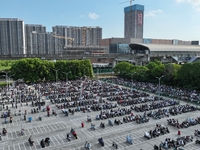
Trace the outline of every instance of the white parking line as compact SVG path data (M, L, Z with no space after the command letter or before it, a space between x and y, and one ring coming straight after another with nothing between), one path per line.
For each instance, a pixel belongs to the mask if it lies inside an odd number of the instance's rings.
M40 148L39 149L41 148L40 142L37 138L36 142L37 140L37 144ZM36 146L36 144L34 144L35 148L38 149Z
M59 135L62 136L63 139L66 139L66 136L65 138L64 134Z
M20 150L20 144L18 142L18 146Z
M37 127L35 127L36 130L38 134L41 133L39 132Z
M63 128L62 123L58 122L60 123L57 123L60 128L62 129Z
M59 137L61 136L56 136L63 142L61 143L66 143L63 141L64 140Z
M41 128L44 133L44 129L46 133L47 131L44 125L42 126L41 127Z
M55 145L55 144L53 140L52 141L52 137L50 137L51 141L53 144L54 147Z
M67 127L65 123L61 122L59 123L61 127L62 128L66 128Z
M54 124L52 124L52 125L55 130L58 129L56 125Z
M49 125L45 125L46 127L46 129L47 127L49 131L47 132L50 132L51 131L49 127L47 126Z
M60 143L56 137L57 136L54 136L54 140L55 138L56 140L59 144L60 146Z
M26 147L24 143L23 144L25 150L26 150Z

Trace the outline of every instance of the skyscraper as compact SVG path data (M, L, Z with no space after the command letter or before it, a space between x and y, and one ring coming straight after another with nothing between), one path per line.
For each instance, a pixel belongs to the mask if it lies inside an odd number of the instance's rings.
M27 54L43 54L41 53L45 52L45 47L40 45L45 45L45 40L46 39L42 40L38 38L40 37L46 33L46 27L42 25L32 24L25 24L25 31L26 43L25 43ZM35 43L36 44L37 42L38 46L36 47ZM37 48L41 47L40 48L40 49ZM44 43L41 43L42 42Z
M143 38L143 24L144 18L143 20L144 14L144 6L142 5L134 4L136 5L129 6L124 8L124 37L127 38Z
M1 55L22 54L26 54L25 47L25 38L24 25L24 21L20 19L16 18L0 18L0 53Z

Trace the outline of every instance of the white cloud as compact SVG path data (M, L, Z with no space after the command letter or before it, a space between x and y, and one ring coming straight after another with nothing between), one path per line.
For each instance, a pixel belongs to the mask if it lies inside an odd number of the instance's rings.
M84 18L86 16L84 15L79 15L80 18Z
M156 17L158 13L162 13L163 11L159 9L160 10L152 10L148 11L145 15L145 17Z
M88 16L90 19L96 20L99 16L95 13L89 13Z
M192 4L194 8L198 11L200 11L200 0L175 0L179 3L183 2L187 2L191 4L191 6Z

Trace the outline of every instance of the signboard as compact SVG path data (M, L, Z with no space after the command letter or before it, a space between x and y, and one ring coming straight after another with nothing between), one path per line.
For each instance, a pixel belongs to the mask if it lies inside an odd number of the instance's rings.
M143 17L142 13L138 13L138 25L142 25L143 23Z

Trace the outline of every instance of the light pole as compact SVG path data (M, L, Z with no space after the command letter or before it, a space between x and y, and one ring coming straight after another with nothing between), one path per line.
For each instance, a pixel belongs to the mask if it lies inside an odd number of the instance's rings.
M63 72L66 76L66 96L67 98L67 93L68 89L67 85L68 79L68 74L72 72L71 71L67 72L69 73Z
M137 72L132 72L134 73L129 73L131 76L132 78L131 81L132 79L131 83L132 81L131 86L131 93L133 90L133 75Z
M23 135L22 130L22 104L21 100L22 102L21 98L23 91L19 91L20 96L19 94L20 98L19 96L20 102L20 120L21 132L20 130L21 135ZM19 78L18 80L20 80Z
M69 73L63 72L66 76L66 84L68 81L68 74L72 72L71 71L67 72Z
M1 71L6 74L6 80L7 92L8 90L8 72L4 71Z
M79 79L81 79L81 87L80 98L81 102L82 101L82 97L83 85L82 78L87 76L85 75ZM84 80L85 80L85 79L84 78Z
M163 74L161 77L154 77L157 78L159 81L159 101L160 99L160 82L161 78L165 77L164 76Z
M22 110L21 97L22 91L20 91L20 120L21 132L19 133L22 133Z
M8 89L10 86L10 78L16 74L14 74L9 76L8 77Z
M61 69L53 69L56 73L56 84L57 82L57 72Z

